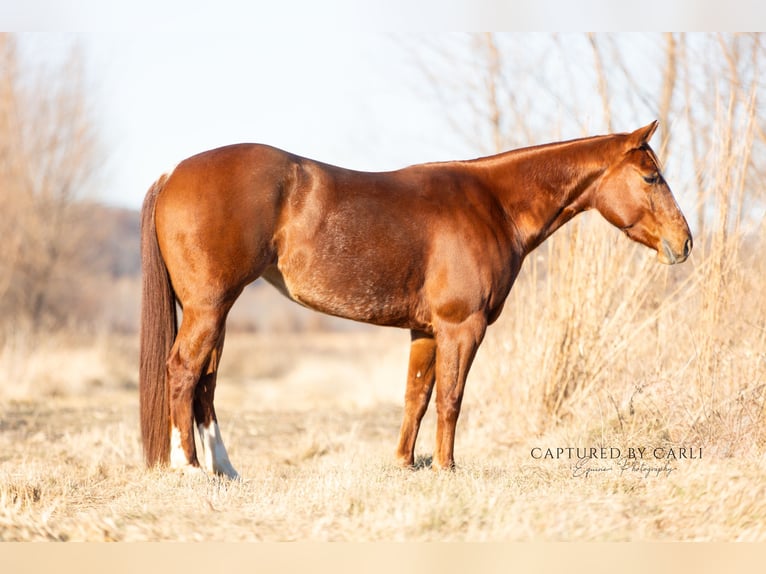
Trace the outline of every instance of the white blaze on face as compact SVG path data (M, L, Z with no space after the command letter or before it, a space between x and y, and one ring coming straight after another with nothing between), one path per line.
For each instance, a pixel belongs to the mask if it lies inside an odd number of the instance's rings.
M238 478L238 473L233 467L228 457L226 449L222 440L219 427L217 422L213 421L208 425L199 424L198 428L200 436L205 466L207 470L216 474L224 475L230 478Z
M190 464L183 449L180 432L178 428L172 426L170 441L171 439L170 462L171 468L184 468Z

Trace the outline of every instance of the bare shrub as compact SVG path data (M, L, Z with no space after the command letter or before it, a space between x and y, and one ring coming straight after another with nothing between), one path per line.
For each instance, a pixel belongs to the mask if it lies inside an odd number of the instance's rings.
M92 244L92 230L83 225L83 210L81 201L94 177L98 157L94 125L89 113L80 58L75 49L60 69L35 76L23 65L13 36L3 33L0 37L0 200L5 211L0 224L3 246L0 256L0 317L6 328L24 325L31 329L65 326L73 320L71 310L80 297L79 280L84 270L83 254L85 245Z

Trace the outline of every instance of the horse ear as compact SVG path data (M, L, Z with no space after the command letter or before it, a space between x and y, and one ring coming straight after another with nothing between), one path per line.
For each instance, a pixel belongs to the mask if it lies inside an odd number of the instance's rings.
M628 140L632 148L638 148L645 144L647 144L656 130L659 124L659 120L654 120L653 122L629 134Z

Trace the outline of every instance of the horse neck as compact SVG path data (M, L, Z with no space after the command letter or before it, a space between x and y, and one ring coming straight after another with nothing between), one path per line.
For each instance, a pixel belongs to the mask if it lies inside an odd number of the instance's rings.
M517 234L517 238L526 255L575 215L591 207L592 190L613 159L615 147L613 136L598 136L590 138L519 149L476 161L484 168L489 187L503 207Z

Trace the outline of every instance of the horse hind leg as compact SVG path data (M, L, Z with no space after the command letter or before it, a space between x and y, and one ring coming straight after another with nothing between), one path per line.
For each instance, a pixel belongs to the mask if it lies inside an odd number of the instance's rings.
M205 370L195 390L194 403L194 416L199 432L203 463L207 471L218 475L222 475L232 479L240 477L230 461L223 441L214 408L214 397L218 368L223 348L225 334L223 331L211 355Z
M222 336L226 312L216 308L199 308L186 304L181 325L167 363L167 373L170 413L170 468L185 471L200 471L193 434L193 404L203 371L209 363Z

